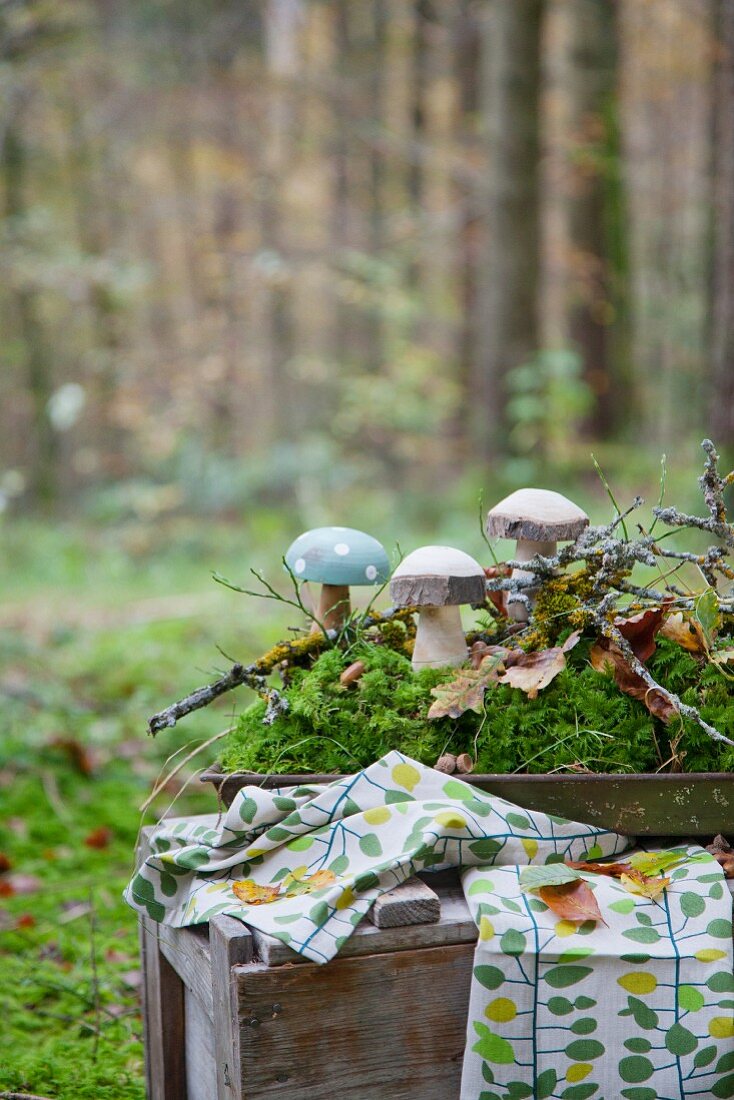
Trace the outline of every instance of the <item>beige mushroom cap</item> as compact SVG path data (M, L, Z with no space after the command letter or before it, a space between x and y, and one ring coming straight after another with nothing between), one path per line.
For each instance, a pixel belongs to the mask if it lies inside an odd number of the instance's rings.
M515 491L491 509L487 517L486 531L489 536L545 542L576 539L589 524L589 518L584 511L563 495L553 491L529 488Z
M390 586L391 597L396 606L429 606L439 607L464 604L482 604L486 594L486 576L481 565L463 551L443 546L425 546L414 551L405 557L393 574Z

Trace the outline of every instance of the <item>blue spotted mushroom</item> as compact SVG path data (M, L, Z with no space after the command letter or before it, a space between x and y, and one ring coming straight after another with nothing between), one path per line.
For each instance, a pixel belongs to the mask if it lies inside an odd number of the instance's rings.
M351 613L350 586L373 586L385 583L391 574L387 553L379 541L364 532L346 527L322 527L305 532L292 543L285 556L286 565L297 579L321 583L319 602L315 613L319 623L328 629L341 630ZM315 623L313 629L318 630L319 626Z

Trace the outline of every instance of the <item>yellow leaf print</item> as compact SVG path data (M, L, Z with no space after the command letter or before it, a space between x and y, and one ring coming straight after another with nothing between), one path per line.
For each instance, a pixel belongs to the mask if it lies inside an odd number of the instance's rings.
M561 920L555 924L554 929L556 936L563 938L576 934L578 931L578 923L567 920Z
M726 1017L714 1017L709 1024L709 1033L713 1038L722 1039L730 1038L734 1037L734 1016L728 1016Z
M461 829L466 828L467 823L464 817L453 811L442 811L435 815L434 819L437 823L442 825L447 828L454 829Z
M485 1015L491 1020L495 1022L508 1022L514 1019L517 1014L517 1009L514 1003L508 998L500 997L492 1001L485 1009Z
M495 936L494 926L487 916L482 916L480 920L479 933L479 939L485 941L490 939Z
M644 972L631 972L617 979L618 984L629 993L646 995L654 991L657 987L657 980L654 975Z
M725 958L727 953L725 951L713 948L704 948L706 949L701 949L695 953L695 958L701 962L710 962Z
M375 825L380 825L391 819L391 811L386 806L378 806L366 810L363 815L364 819L368 824Z
M521 842L528 859L532 859L536 856L538 849L538 844L537 840L530 838L521 838Z
M571 1083L579 1082L586 1078L592 1070L593 1066L587 1063L577 1063L569 1067L566 1073L566 1080Z
M403 787L411 792L420 781L420 774L416 768L409 764L405 763L401 763L394 767L391 774L393 782L397 785Z

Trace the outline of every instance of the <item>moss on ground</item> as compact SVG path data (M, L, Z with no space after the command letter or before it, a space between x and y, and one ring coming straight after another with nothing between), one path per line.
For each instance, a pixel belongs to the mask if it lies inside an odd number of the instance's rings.
M443 752L469 752L477 758L476 771L503 773L518 771L540 773L580 766L596 772L642 772L683 768L686 772L734 769L734 749L714 743L695 723L675 721L666 726L650 715L643 704L621 693L610 676L593 670L588 661L589 642L583 641L568 655L568 668L532 701L519 690L497 684L486 691L484 714L467 713L459 719L426 720L431 701L430 688L455 676L453 670L427 670L415 675L406 657L388 648L365 644L344 653L334 649L320 656L309 671L296 670L286 693L290 710L270 725L263 724L266 703L258 700L242 714L220 757L226 771L343 773L369 764L382 754L395 748L426 764L433 764ZM687 703L699 705L704 718L730 736L734 733L734 700L719 669L691 656L674 643L661 639L649 664L652 674ZM364 661L367 670L356 686L343 688L338 679L344 668L357 658Z

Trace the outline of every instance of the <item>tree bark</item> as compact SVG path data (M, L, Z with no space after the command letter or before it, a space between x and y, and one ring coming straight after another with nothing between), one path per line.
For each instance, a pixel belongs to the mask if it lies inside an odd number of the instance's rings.
M489 461L507 446L506 381L510 371L529 360L538 348L538 321L537 298L540 251L538 208L539 182L539 128L540 42L543 0L525 0L509 3L504 0L489 0L482 14L482 102L488 163L486 207L487 238L479 276L476 371L472 383L473 413L471 432L475 457Z
M711 384L709 406L711 430L714 440L731 453L734 430L734 279L734 0L719 0L716 13L718 45L714 95L713 260L711 334Z

